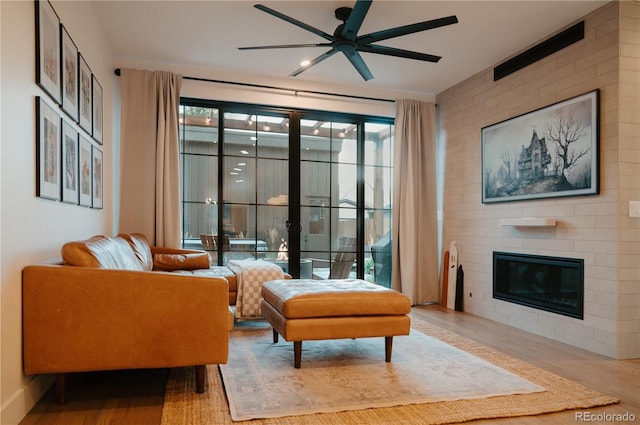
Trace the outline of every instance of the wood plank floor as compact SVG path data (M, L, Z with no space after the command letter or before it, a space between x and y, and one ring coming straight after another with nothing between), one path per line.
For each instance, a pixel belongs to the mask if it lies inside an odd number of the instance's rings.
M536 366L620 399L620 404L578 412L572 411L529 417L479 421L473 422L479 424L556 424L560 425L579 423L575 414L611 415L620 414L635 415L635 422L640 424L640 360L614 360L468 314L444 309L438 305L413 307L413 314L433 324L498 350ZM85 425L92 424L133 425L155 425L160 423L164 389L169 370L161 369L70 374L67 381L67 402L63 407L56 404L53 390L49 390L19 425ZM614 423L610 420L597 421L591 420L587 423Z

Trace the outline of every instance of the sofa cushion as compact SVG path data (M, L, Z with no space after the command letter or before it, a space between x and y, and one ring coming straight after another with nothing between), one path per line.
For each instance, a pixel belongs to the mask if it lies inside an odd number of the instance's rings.
M229 305L235 305L237 296L237 277L228 267L213 265L207 269L185 270L177 270L173 273L188 274L196 276L217 277L226 279L229 285Z
M208 269L210 266L210 258L207 252L200 253L157 253L154 255L153 266L154 270L168 271L181 270L185 270Z
M126 240L140 262L145 271L152 271L154 264L154 260L150 245L145 235L141 233L135 233L129 234L125 233L121 233L117 236Z
M64 264L72 266L93 267L109 269L136 270L143 270L143 267L131 248L128 242L119 237L109 237L98 235L86 240L69 242L63 245L61 252Z

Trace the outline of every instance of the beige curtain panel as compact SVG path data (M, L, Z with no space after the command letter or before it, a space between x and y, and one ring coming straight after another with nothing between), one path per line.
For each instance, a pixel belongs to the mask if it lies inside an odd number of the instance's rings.
M155 245L176 248L181 246L179 150L179 102L182 77L168 72L157 72L126 69L121 69L121 132L120 136L121 158L119 215L119 232L142 232Z
M413 100L397 100L394 137L394 149L393 236L392 287L410 298L412 305L439 300L438 269L435 152L435 105Z

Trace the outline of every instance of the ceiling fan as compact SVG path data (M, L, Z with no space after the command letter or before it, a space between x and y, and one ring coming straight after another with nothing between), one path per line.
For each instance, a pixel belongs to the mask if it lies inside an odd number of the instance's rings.
M315 34L329 41L328 42L309 44L293 44L246 47L239 47L240 50L274 49L312 47L329 47L329 50L294 71L290 76L297 76L309 68L319 63L337 53L342 52L360 74L365 81L372 79L373 75L359 53L364 52L431 62L438 62L442 57L433 55L384 46L371 44L376 42L457 23L457 16L451 16L383 30L363 35L357 35L373 0L357 0L353 8L343 7L335 9L335 17L342 22L335 30L332 35L279 12L261 4L253 5L258 9Z

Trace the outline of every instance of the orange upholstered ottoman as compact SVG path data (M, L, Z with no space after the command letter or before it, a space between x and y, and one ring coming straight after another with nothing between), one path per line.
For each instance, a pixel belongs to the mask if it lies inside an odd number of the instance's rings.
M299 369L301 361L301 345L303 340L316 340L373 337L385 337L385 361L390 363L393 335L408 335L410 330L410 301L407 297L396 291L360 279L331 280L290 279L288 280L276 280L265 283L262 289L262 314L273 327L274 342L278 341L278 334L286 340L294 342L294 366Z

